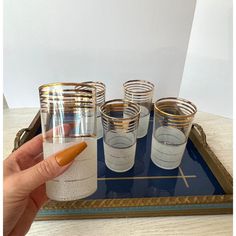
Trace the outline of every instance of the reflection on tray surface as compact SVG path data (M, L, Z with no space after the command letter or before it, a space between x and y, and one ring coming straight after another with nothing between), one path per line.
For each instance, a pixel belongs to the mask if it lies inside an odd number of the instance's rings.
M177 196L209 195L217 195L224 194L224 191L191 141L190 139L188 141L182 162L180 167L173 170L165 170L160 168L153 164L150 158L151 146L153 113L151 114L148 135L143 138L137 140L137 147L134 167L128 171L123 173L117 173L110 170L105 166L104 158L103 139L98 140L98 188L96 192L86 199L99 199L122 198L135 198Z

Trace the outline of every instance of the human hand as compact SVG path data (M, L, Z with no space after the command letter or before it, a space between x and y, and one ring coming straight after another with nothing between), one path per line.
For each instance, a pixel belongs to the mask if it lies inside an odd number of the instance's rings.
M4 180L3 182L4 192L3 196L4 200L3 208L4 206L4 224L3 222L4 235L25 235L28 231L38 211L47 200L45 182L54 178L63 173L72 163L75 157L87 147L86 143L84 142L74 145L47 158L48 159L43 160L42 136L39 135L23 145L9 156L8 158L4 160L3 168L4 174Z

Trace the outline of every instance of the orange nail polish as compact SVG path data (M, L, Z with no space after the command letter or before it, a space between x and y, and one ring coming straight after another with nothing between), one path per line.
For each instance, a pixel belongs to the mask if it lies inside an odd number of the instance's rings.
M74 160L76 156L80 154L87 146L86 142L83 142L76 144L63 150L55 155L55 158L59 166L63 166L69 163L73 160Z

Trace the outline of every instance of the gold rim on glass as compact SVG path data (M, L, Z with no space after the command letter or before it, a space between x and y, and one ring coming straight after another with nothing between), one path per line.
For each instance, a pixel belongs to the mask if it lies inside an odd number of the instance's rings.
M180 98L176 97L165 97L167 98L162 98L156 101L154 104L155 111L161 115L171 118L175 119L186 119L192 117L196 114L197 110L197 107L191 102L185 99ZM170 108L179 109L180 113L181 114L174 114L163 110L168 109L167 108L172 109ZM189 114L183 114L183 111L187 113Z
M74 87L79 86L84 86L85 84L86 83L82 83L66 82L57 82L53 83L50 83L41 85L38 89L40 90L38 91L40 91L45 88L49 87L60 86L58 85L63 86L76 86ZM85 85L92 88L94 87L94 86L87 84L89 85Z
M100 107L100 111L103 117L107 118L109 120L124 121L136 120L139 118L141 111L140 106L137 104L133 102L127 100L119 99L114 99L106 102ZM132 117L124 118L113 117L106 114L107 111L112 111L110 110L118 111L122 111L120 110L122 107L125 108L130 108L135 113ZM109 108L109 110L106 109Z

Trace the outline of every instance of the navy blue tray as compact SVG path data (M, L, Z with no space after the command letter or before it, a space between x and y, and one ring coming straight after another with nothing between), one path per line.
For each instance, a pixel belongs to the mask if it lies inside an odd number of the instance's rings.
M98 140L97 150L98 156L98 189L93 195L81 200L64 202L49 201L37 215L37 220L60 219L95 218L114 217L149 216L174 215L203 214L209 214L232 213L232 178L221 164L206 142L205 134L199 125L193 125L180 167L173 170L164 170L154 165L150 158L153 120L153 113L151 113L148 134L143 138L137 140L137 147L134 167L130 170L124 173L117 173L110 170L105 165L104 158L103 139ZM29 127L29 131L22 141L24 142L41 131L39 113Z

